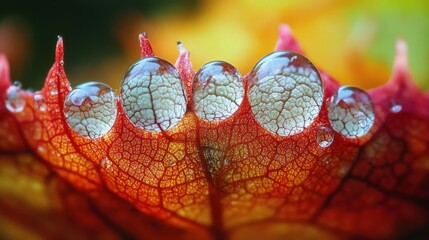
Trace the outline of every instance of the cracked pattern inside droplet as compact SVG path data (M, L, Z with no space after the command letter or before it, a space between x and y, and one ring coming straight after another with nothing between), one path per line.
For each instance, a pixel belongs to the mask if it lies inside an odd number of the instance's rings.
M350 138L356 138L367 134L373 125L375 117L372 102L370 96L364 91L356 87L344 86L339 88L332 98L328 108L329 120L334 130L344 136Z
M262 127L271 132L280 136L288 136L298 134L311 125L317 117L321 109L324 93L321 78L315 66L306 58L299 53L288 51L271 53L259 61L253 69L249 81L249 90L248 95L253 114Z
M107 133L112 127L116 119L116 114L117 110L115 98L116 98L115 94L110 87L102 83L94 82L89 82L78 86L67 95L64 104L64 113L66 120L70 127L70 128L83 137L93 139L101 137Z
M209 121L220 121L229 117L237 111L243 99L244 91L242 79L240 74L236 68L230 64L222 61L215 61L204 65L196 74L193 81L193 109L199 118Z
M170 129L178 124L183 117L186 111L186 100L184 87L177 70L168 62L162 59L154 57L148 57L140 60L130 67L121 84L121 98L123 107L127 117L134 125L147 131L158 132L164 131Z

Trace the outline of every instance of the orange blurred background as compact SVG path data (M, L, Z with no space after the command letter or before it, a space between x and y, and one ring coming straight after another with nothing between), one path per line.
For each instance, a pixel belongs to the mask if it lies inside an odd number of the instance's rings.
M52 0L43 2L17 1L0 9L0 51L7 54L11 62L12 78L23 82L25 87L40 88L53 61L56 37L59 33L64 37L66 70L73 85L92 80L106 82L117 90L125 72L131 64L139 58L138 33L147 32L157 56L174 63L178 53L175 41L181 40L190 51L195 70L207 62L218 59L228 61L237 67L245 75L260 58L273 50L277 37L278 24L288 23L310 59L320 68L324 69L343 84L354 85L368 89L385 83L391 74L396 40L400 38L407 40L410 58L410 65L415 79L423 89L429 88L429 69L427 65L429 58L429 4L427 0L405 1L393 0L367 1L351 1L329 0L320 1L250 0L236 0L200 1L196 0L174 1L123 1L115 0L86 2L78 0L61 3ZM44 10L34 11L35 6Z

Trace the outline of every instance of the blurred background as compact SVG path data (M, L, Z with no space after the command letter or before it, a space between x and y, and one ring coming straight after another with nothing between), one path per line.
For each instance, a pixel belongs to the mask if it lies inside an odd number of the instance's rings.
M259 59L273 50L277 37L278 24L288 23L310 59L320 68L324 69L343 84L354 85L367 89L383 84L389 79L392 69L396 39L401 38L407 40L410 58L410 65L415 79L422 88L429 89L429 2L425 0L387 0L373 1L367 0L353 1L327 0L321 1L297 0L183 0L179 1L157 0L94 0L90 1L80 0L59 1L3 0L0 4L0 51L6 54L10 62L12 79L21 81L25 88L40 89L54 60L54 52L57 35L63 35L65 47L65 68L72 86L86 81L99 81L107 83L117 90L127 68L139 58L138 33L147 32L157 56L174 63L178 54L176 41L181 40L190 51L195 70L207 62L218 59L228 61L237 67L243 75L249 72Z

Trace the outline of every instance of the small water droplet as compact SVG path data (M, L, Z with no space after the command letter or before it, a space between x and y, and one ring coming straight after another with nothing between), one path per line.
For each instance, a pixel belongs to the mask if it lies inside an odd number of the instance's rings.
M178 71L172 64L162 59L154 57L147 57L138 61L131 66L121 83L121 102L125 113L131 123L138 127L147 131L156 132L166 131L174 127L181 121L185 114L187 101L184 87Z
M329 146L333 143L334 139L334 134L331 128L323 125L319 127L316 133L316 140L319 145L320 146L325 148Z
M171 157L164 160L164 167L172 167L176 165L177 163L176 159L175 159Z
M38 152L44 152L45 150L46 149L42 146L40 144L37 148Z
M326 154L324 155L320 158L323 163L327 164L331 163L332 159L332 155L330 154Z
M7 90L7 97L5 101L6 108L11 112L15 112L16 113L21 112L24 110L25 104L26 104L24 91L21 88L21 83L19 82L14 82L14 84L10 86Z
M116 99L115 94L110 87L102 83L96 82L89 82L78 86L67 95L64 104L64 115L71 129L80 135L86 138L93 139L101 137L107 133L112 127L116 119L117 107L115 99Z
M13 83L13 87L14 86L20 89L22 88L22 83L19 81L14 81Z
M222 121L234 114L240 106L244 96L244 89L241 75L236 68L227 62L219 61L214 61L204 65L195 75L193 81L193 109L196 115L200 118L207 121Z
M47 106L46 107L46 103L43 96L40 92L36 92L34 95L34 107L40 110L41 111L45 111Z
M107 158L105 158L100 162L100 166L108 170L111 168L113 163L112 162L109 158L105 157Z
M330 101L328 109L328 115L331 126L337 132L348 138L357 138L367 134L373 125L375 117L372 102L370 96L364 91L358 88L348 86L344 86L339 88Z
M278 51L270 54L261 59L255 66L249 76L248 93L248 97L251 107L252 112L259 124L271 133L281 136L289 136L297 134L303 131L311 125L318 116L321 109L324 96L323 84L319 73L315 66L304 56L298 53L290 51Z
M58 91L56 90L51 90L50 93L50 95L54 95L53 96L58 94Z
M60 62L60 65L64 65L64 61L62 59Z
M390 112L394 113L398 113L401 112L403 107L402 106L400 103L394 101L393 103L392 101L390 108Z

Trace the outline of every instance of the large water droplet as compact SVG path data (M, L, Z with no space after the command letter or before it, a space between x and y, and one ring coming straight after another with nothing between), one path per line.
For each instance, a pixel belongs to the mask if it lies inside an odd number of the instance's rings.
M24 91L21 88L21 83L16 81L16 82L7 89L7 97L5 103L6 107L10 112L14 112L16 113L21 112L24 110L25 104L26 104Z
M356 138L365 135L371 128L374 122L374 112L372 102L370 96L364 91L358 88L347 86L339 88L332 98L328 108L329 113L328 114L332 128L337 132L348 138Z
M64 114L71 129L83 137L93 139L101 137L107 133L112 127L116 118L117 106L115 100L115 95L111 88L103 83L95 82L89 82L78 86L67 95L64 104Z
M178 124L183 117L186 111L186 104L187 102L183 85L178 72L174 66L168 62L162 59L154 57L148 57L140 60L131 66L121 84L121 97L123 108L129 120L136 126L148 131L159 132L170 129Z
M46 103L45 100L43 96L40 92L36 92L34 95L34 106L35 108L40 110L41 111L45 111L47 106L46 107Z
M305 57L298 53L290 51L281 51L272 53L264 57L257 63L250 74L248 96L252 111L257 121L266 129L271 132L280 136L288 136L298 134L311 125L317 117L321 109L324 95L321 78L315 66Z
M244 92L243 84L241 76L237 69L229 63L221 61L214 61L203 66L196 74L193 80L193 109L198 117L204 120L211 121L220 121L229 117L236 112L242 101L243 100Z
M316 140L320 147L326 147L330 146L333 143L334 139L334 134L332 130L332 129L327 126L320 126L317 131L316 134Z

